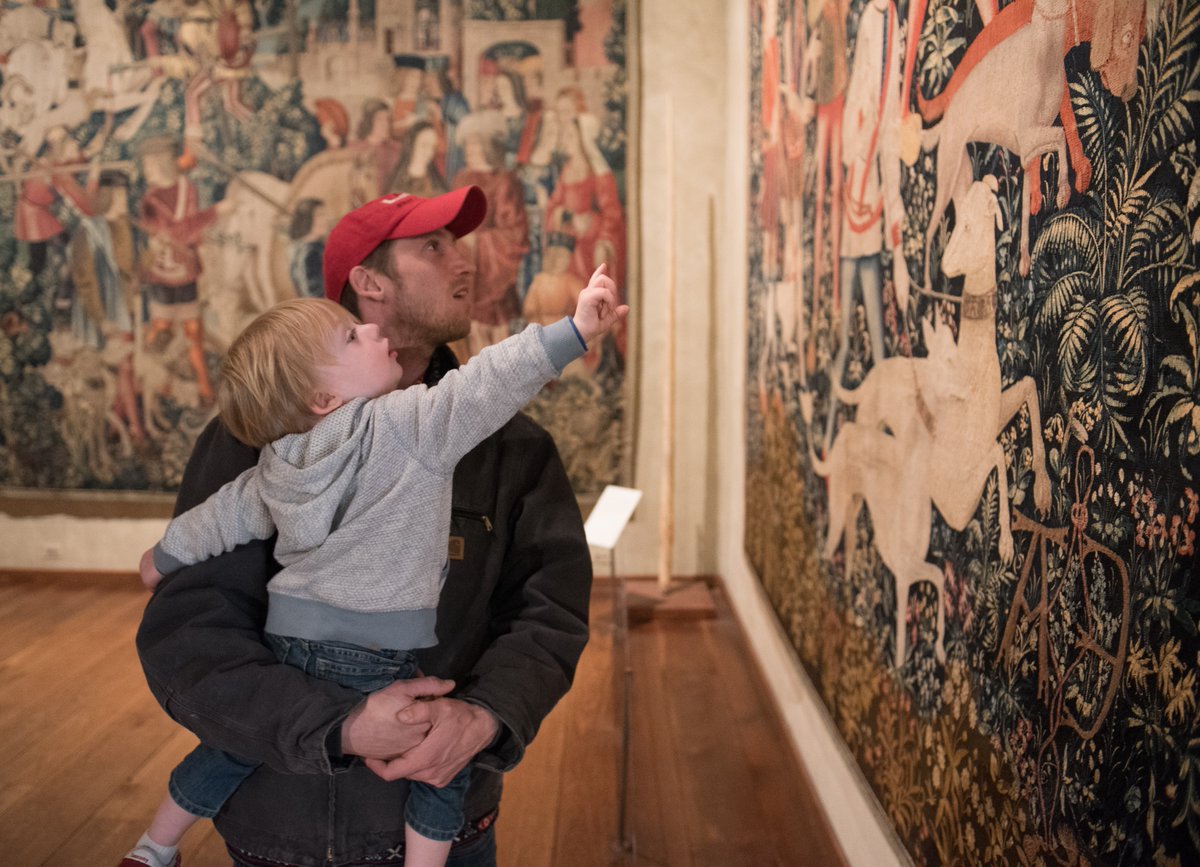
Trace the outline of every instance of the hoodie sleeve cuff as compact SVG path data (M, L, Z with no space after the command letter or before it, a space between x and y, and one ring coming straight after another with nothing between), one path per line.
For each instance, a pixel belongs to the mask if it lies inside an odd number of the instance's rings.
M164 576L178 571L183 568L188 564L175 558L164 551L161 542L154 546L152 555L155 568Z
M540 334L543 346L552 365L559 373L572 361L583 356L586 348L569 316L562 319L541 329Z

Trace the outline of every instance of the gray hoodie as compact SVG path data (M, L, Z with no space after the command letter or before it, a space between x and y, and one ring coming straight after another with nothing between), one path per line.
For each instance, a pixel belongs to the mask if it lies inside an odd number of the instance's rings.
M436 608L446 563L453 471L460 458L502 425L585 348L569 318L544 328L535 325L485 350L459 370L448 372L435 389L417 385L373 399L358 398L337 409L308 432L284 436L262 450L258 464L221 488L210 499L172 520L154 552L155 566L165 574L278 532L274 555L284 568L267 585L270 598L266 632L309 639L346 642L373 648L413 649L435 645Z

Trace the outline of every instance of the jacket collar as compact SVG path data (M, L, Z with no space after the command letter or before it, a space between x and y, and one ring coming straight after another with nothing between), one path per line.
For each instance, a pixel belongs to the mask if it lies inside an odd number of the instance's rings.
M451 349L445 345L440 345L434 351L421 381L429 387L437 385L446 373L459 367L457 358Z

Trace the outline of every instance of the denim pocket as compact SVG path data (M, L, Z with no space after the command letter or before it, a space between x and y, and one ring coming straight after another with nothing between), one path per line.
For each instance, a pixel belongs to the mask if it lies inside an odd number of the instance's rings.
M412 653L405 651L387 651L377 653L364 648L341 644L323 643L314 649L313 672L317 677L366 693L382 689L396 680L412 678L416 670L415 658Z
M381 689L395 681L414 677L417 671L416 659L412 651L392 650L374 650L342 642L324 642L267 633L265 637L267 643L274 651L279 661L300 669L311 676L330 681L366 693Z

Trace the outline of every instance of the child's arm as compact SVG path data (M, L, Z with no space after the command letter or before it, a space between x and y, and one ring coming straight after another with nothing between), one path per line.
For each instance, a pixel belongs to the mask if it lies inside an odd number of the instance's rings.
M587 343L610 331L627 314L628 306L619 304L614 283L601 265L580 295L574 320L567 317L544 328L533 325L495 345L489 346L460 369L448 373L434 389L418 387L392 393L381 398L383 409L400 436L426 465L449 474L462 456L503 425L570 362L583 355Z
M262 498L258 481L258 466L245 471L232 481L223 486L205 501L174 518L169 524L161 541L142 555L139 570L143 583L152 590L164 575L231 550L252 540L269 538L276 530L269 511Z

